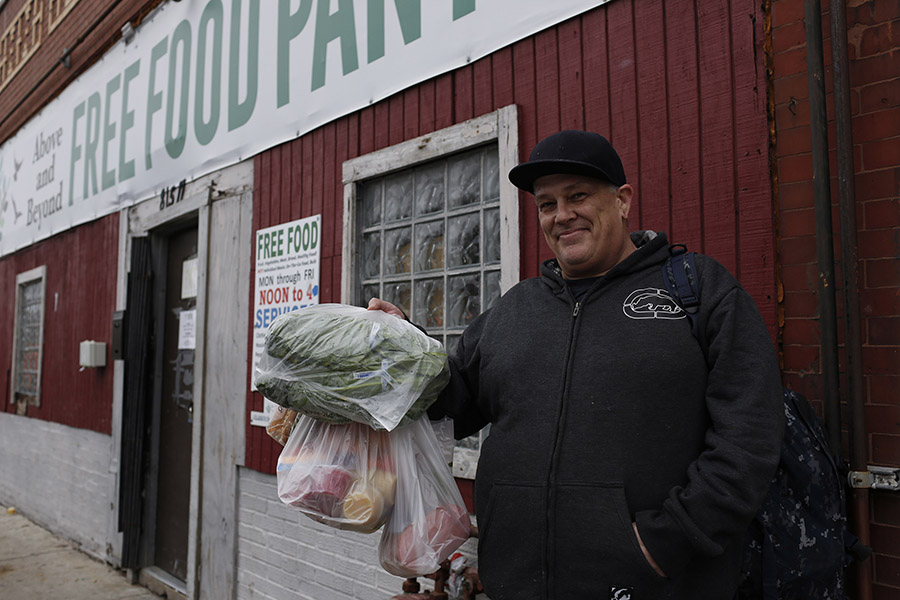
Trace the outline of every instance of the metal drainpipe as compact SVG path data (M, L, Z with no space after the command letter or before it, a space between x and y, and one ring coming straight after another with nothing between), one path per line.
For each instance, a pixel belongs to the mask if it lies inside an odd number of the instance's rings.
M836 453L841 454L841 428L835 282L834 273L833 233L827 131L821 16L821 8L819 0L805 0L805 28L806 36L813 170L817 261L818 269L818 292L820 312L819 318L821 339L820 360L824 382L824 410L826 427L831 447Z
M858 293L857 232L851 112L850 103L849 64L847 48L846 8L844 0L830 0L830 7L836 138L836 147L844 298L845 302L845 348L851 416L850 468L855 471L867 471L867 434L864 409L865 395L862 363L861 320ZM870 546L869 488L854 488L852 492L853 530L863 544ZM857 563L857 600L870 600L872 596L872 560Z

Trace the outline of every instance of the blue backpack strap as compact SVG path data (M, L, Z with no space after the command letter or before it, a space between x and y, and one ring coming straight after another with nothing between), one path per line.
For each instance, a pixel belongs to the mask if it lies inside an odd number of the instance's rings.
M662 276L668 291L673 298L685 312L690 321L693 335L698 338L698 322L697 315L700 304L699 292L697 280L698 274L694 258L695 252L688 252L686 246L682 244L676 244L669 247L670 256L662 266Z

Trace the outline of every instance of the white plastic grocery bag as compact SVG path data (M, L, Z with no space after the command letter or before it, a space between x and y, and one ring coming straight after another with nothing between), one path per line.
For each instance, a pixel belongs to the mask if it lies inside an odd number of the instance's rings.
M301 414L278 460L276 469L278 495L283 502L296 508L313 519L333 527L371 534L383 525L394 504L396 477L388 431L377 431L360 423L330 424L321 422Z
M434 573L445 559L469 538L471 527L468 512L436 438L435 433L426 416L412 423L402 425L390 433L393 464L397 478L394 508L383 529L379 549L379 557L382 567L391 574L402 577L412 577Z

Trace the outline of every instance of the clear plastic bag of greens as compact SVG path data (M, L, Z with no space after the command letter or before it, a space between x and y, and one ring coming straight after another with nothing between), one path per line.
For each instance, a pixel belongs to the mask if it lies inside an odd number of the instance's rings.
M367 424L377 429L391 430L403 421L410 422L421 416L434 401L449 379L447 356L443 345L408 322L383 312L339 304L322 304L283 314L276 319L267 332L264 351L255 369L255 385L264 396L277 404L325 422L337 424L353 421Z
M278 495L282 502L294 507L315 520L336 528L371 534L382 526L393 508L396 482L388 432L375 430L363 424L351 423L339 425L324 423L301 414L279 458L276 467Z
M387 572L400 577L412 577L434 573L447 558L469 538L471 529L469 515L428 418L424 417L413 423L402 425L390 433L392 457L397 480L393 510L384 526L379 546L379 561Z

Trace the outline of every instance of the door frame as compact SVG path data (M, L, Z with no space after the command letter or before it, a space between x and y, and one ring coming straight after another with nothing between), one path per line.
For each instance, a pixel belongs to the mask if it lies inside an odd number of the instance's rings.
M205 378L207 369L221 368L224 353L238 365L249 366L249 336L244 342L224 339L233 337L207 325L208 320L222 317L222 300L209 295L222 286L223 277L209 269L222 269L222 247L237 244L235 253L225 253L238 263L237 273L229 262L228 271L238 296L224 301L238 305L230 314L250 316L250 292L254 235L252 231L254 176L254 159L249 158L186 184L182 195L160 194L119 212L119 254L116 311L125 311L133 239L145 237L188 220L195 220L198 234L198 283L193 418L187 580L177 588L167 584L165 572L151 567L127 569L130 580L154 579L170 597L183 596L192 600L234 598L237 590L238 467L244 465L246 443L244 422L246 406L246 390L238 389L237 405L230 405L227 415L216 410L204 415L205 395L218 398L232 388L222 389L221 377ZM111 471L117 474L109 497L119 499L124 395L124 362L115 359ZM117 529L121 508L117 500L108 520L108 529L114 556L122 558L123 534ZM241 387L247 383L239 376Z
M200 562L198 542L200 531L203 431L205 346L207 302L207 273L209 257L209 220L212 188L210 176L184 185L182 194L177 185L161 194L133 206L123 212L124 246L125 254L130 254L131 238L148 236L162 239L184 227L196 225L198 262L196 311L196 346L194 360L193 421L191 449L187 562L187 579L183 584L152 564L153 556L148 550L152 548L151 531L144 532L141 542L141 577L190 598L198 597L199 587L197 583ZM154 483L144 507L145 522L155 522L155 514L149 514L156 506L156 487ZM160 250L153 249L153 267L159 266ZM120 385L116 390L120 408L122 390ZM125 272L131 256L124 256ZM176 202L167 203L165 197L173 198L172 188ZM156 403L158 394L153 393L149 401ZM151 473L148 479L153 480L157 473ZM154 349L157 359L161 351ZM160 372L154 367L154 377Z

